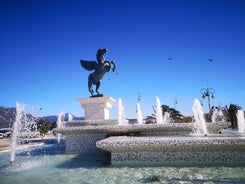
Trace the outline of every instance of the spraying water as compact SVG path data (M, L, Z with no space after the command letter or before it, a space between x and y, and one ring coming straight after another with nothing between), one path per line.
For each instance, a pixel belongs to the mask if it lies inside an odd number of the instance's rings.
M140 105L138 102L136 106L137 106L137 123L139 124L143 124L143 117Z
M21 126L21 121L24 115L25 110L25 106L20 104L17 101L16 106L16 117L15 121L13 125L13 130L11 138L10 149L11 149L10 152L10 163L12 164L15 159L15 155L17 143L17 139L19 134L20 124Z
M64 112L62 111L58 114L57 121L57 128L63 128L63 122L62 119L63 121ZM57 139L58 145L60 143L61 135L59 132L57 135Z
M122 104L122 99L118 99L118 125L122 126L127 124L127 120L125 118L125 113L124 108Z
M163 118L163 123L170 123L171 121L170 113L169 112L165 112Z
M204 118L204 114L202 109L202 105L200 104L199 100L195 99L194 102L192 109L194 114L195 127L195 131L194 133L198 135L203 134L201 135L206 135L208 134L207 129L207 128Z
M163 124L163 117L161 105L160 99L156 96L156 120L157 124Z
M238 126L238 132L240 133L244 133L245 131L245 124L244 111L242 110L238 110L237 114Z
M73 115L69 113L68 116L68 121L72 121L73 119Z
M14 162L15 158L16 149L18 145L18 139L20 136L20 132L21 132L26 135L25 136L25 137L33 130L37 128L36 122L34 120L32 116L28 117L27 113L26 106L25 104L21 104L17 102L16 105L16 115L15 122L13 123L11 140L10 145L10 162L11 164ZM26 133L28 134L25 134Z
M211 116L212 122L217 122L222 121L220 122L225 122L225 118L221 109L215 108L213 111L212 118Z

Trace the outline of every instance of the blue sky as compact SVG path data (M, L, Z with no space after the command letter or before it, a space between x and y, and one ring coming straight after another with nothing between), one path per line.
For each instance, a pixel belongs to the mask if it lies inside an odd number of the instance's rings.
M98 48L108 48L109 50L105 57L109 61L113 60L117 63L118 75L111 72L107 73L102 82L100 92L108 95L117 100L121 97L127 118L136 118L136 106L138 94L140 93L142 112L144 116L153 114L152 106L156 104L156 95L160 98L162 104L173 107L175 97L179 98L176 107L183 115L192 115L192 105L195 98L199 99L204 105L204 112L208 110L207 99L201 99L200 88L207 88L207 80L210 87L214 88L216 98L211 100L211 105L218 106L224 106L233 103L245 108L245 70L245 1L239 0L128 0L121 1L107 0L66 0L0 0L0 7L0 97L0 105L14 107L17 101L32 106L37 116L57 114L62 110L83 117L83 111L74 98L85 98L90 96L87 87L87 79L89 72L80 67L79 59L94 60ZM111 118L117 118L117 110L116 105L111 111ZM213 62L209 62L208 58L213 58ZM38 110L40 106L43 110Z

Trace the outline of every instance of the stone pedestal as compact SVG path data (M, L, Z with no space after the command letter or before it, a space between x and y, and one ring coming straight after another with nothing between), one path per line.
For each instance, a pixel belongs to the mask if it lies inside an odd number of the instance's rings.
M104 95L100 97L81 98L77 98L76 101L80 103L82 108L84 108L84 112L85 120L108 120L109 118L109 111L112 107L112 105L117 101L113 99L113 98L106 95Z

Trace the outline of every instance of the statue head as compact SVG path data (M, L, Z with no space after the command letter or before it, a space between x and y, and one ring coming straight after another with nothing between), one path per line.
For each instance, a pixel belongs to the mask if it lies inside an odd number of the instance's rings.
M97 61L99 64L103 64L105 60L104 55L104 54L109 50L105 48L103 49L99 48L96 55Z
M99 48L97 52L97 56L98 54L101 55L105 54L108 50L109 49L103 48L105 49Z

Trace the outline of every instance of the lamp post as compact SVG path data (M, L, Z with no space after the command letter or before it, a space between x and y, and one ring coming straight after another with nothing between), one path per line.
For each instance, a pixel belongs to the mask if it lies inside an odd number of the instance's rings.
M202 97L204 100L207 96L208 99L208 103L209 111L210 113L210 108L211 110L210 105L210 97L214 99L215 97L215 92L214 88L209 88L207 84L207 88L202 88L200 91L201 95L202 93Z
M174 103L174 109L176 109L176 105L178 104L178 98L176 97L173 99Z
M141 99L141 95L142 94L138 93L137 102L140 103Z

